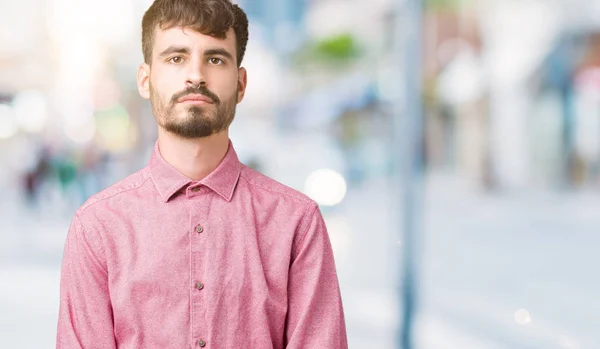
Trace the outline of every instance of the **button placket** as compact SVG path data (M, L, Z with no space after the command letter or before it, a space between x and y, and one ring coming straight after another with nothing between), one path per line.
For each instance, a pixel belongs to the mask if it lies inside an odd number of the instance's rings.
M203 280L206 276L204 258L208 241L206 241L207 233L205 222L210 205L210 196L205 194L208 189L201 184L188 189L190 196L195 201L190 207L190 213L189 230L190 237L192 257L190 294L192 303L191 310L191 325L194 329L192 334L195 338L194 347L208 347L206 340L199 337L206 333L206 323L203 321L206 317L206 307L202 306L206 300L206 285L202 282L209 279Z

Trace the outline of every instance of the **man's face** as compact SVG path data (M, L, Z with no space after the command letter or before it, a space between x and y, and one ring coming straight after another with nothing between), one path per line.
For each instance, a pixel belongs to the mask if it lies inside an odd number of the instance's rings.
M165 30L156 29L155 34L151 65L142 64L138 72L138 88L143 98L150 99L158 125L167 131L184 138L196 138L205 137L226 130L233 120L236 106L243 98L246 84L246 72L244 68L238 68L236 60L236 44L235 33L230 28L225 39L220 39L199 33L189 28L176 27Z

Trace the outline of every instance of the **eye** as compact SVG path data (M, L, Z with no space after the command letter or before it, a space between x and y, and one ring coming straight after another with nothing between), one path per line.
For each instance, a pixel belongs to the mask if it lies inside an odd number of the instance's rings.
M172 63L175 64L179 64L183 62L183 58L179 56L176 56L171 58L167 61Z
M214 57L213 57L209 59L209 62L212 64L216 65L220 65L224 63L224 61L222 59Z

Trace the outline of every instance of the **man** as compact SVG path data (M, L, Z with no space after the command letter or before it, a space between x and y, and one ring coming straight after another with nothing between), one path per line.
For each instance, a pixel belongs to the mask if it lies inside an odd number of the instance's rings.
M145 62L139 68L137 79L140 96L150 100L158 126L158 139L148 166L91 198L77 210L68 233L63 259L57 348L177 349L198 347L223 349L252 348L348 348L343 310L330 242L322 216L316 204L304 195L272 180L240 163L227 133L238 103L243 100L248 75L241 65L248 37L247 18L242 9L226 0L156 0L145 14L142 23L142 44Z

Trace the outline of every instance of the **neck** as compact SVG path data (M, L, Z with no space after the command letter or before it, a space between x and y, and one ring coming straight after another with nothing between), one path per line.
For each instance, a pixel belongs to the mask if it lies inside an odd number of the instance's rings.
M210 136L196 139L185 139L172 134L159 127L158 136L158 141L160 152L165 161L187 177L195 181L201 180L217 168L225 156L227 152L229 144L229 138L228 131L224 131Z

